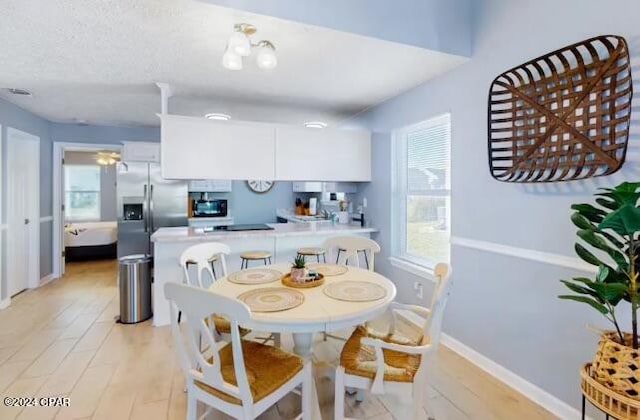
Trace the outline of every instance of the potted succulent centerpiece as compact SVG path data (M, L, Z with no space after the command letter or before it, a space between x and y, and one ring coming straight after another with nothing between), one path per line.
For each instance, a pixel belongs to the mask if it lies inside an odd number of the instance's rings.
M304 282L308 276L309 273L306 264L304 257L302 255L298 255L294 260L291 270L291 280L294 282Z
M559 298L576 301L589 305L600 313L613 324L614 330L603 332L598 348L596 357L592 365L591 375L597 381L612 391L640 401L639 385L640 381L640 355L638 339L638 325L637 314L640 301L638 278L640 263L640 209L638 205L640 197L640 183L625 182L612 189L604 188L596 194L595 204L576 204L571 207L575 211L571 217L572 222L578 229L577 236L589 247L575 243L575 251L582 260L597 267L595 278L577 277L571 280L561 280L574 294L558 296ZM616 315L616 309L621 302L626 302L630 305L631 333L622 331L620 320Z

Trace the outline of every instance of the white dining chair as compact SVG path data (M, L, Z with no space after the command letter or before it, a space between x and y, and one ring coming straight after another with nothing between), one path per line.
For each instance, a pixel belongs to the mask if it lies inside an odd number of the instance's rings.
M378 243L368 238L360 236L337 236L328 238L323 244L323 248L329 256L329 260L341 265L348 265L350 261L351 264L361 268L361 262L359 256L361 252L364 256L365 267L370 271L374 271L375 254L380 252L381 249ZM332 338L337 340L344 341L342 337L324 332L323 335L323 340L327 342L327 338Z
M194 245L186 249L180 256L180 265L182 266L184 274L184 280L188 284L202 288L208 288L217 278L214 268L215 262L219 262L221 269L221 278L227 275L226 257L231 253L230 247L226 244L214 242L207 242ZM195 279L190 278L189 268L194 265L196 266L197 274Z
M208 288L217 278L214 272L213 260L219 262L221 275L223 277L227 275L226 262L226 257L231 251L228 245L222 243L210 242L193 245L187 249L180 255L180 264L183 270L183 283L204 289ZM213 314L211 318L213 319L215 330L218 334L230 334L230 324L229 320L217 314ZM196 276L190 275L190 269L195 266ZM182 311L179 311L177 319L179 323L182 316ZM241 333L248 334L248 330L243 329Z
M272 346L242 339L238 325L249 322L251 316L249 308L241 302L198 287L176 283L166 283L164 289L165 295L171 303L172 332L180 363L185 375L187 392L187 420L197 419L198 401L208 405L205 416L214 408L235 418L254 419L297 387L302 386L302 413L296 418L311 419L312 366L311 362ZM211 308L231 319L230 341L224 341L211 332L206 322L210 316ZM181 331L175 311L180 309L186 316L186 335ZM204 350L199 342L200 338L204 340Z
M364 254L366 266L370 271L374 271L375 254L380 252L381 249L378 243L368 238L359 236L339 236L329 238L324 242L323 247L329 255L329 261L336 261L336 264L346 265L350 262L357 267L362 267L359 256L359 252Z
M395 303L390 304L390 321L386 332L377 331L368 326L358 326L343 348L335 378L335 420L344 419L344 403L345 387L369 391L374 394L384 394L388 386L403 395L412 395L412 401L408 417L416 419L421 417L423 406L423 398L426 393L426 380L425 367L428 357L435 352L439 343L443 314L451 287L450 275L452 270L448 264L440 263L435 268L436 284L429 309L420 306Z
M226 258L231 252L230 247L226 244L214 242L196 244L188 248L181 254L180 263L184 272L184 282L191 285L202 288L207 288L218 279L214 270L214 262L219 262L220 266L219 270L220 274L220 278L227 276L227 269ZM215 313L212 317L215 327L215 331L219 334L229 334L230 326L229 320ZM276 347L280 347L281 337L279 333L272 333L265 337L255 337L265 343L269 341L273 341ZM194 280L190 275L189 269L195 265L197 272ZM250 330L241 328L241 333L243 336L251 332ZM180 322L181 316L181 312L178 313L178 322Z

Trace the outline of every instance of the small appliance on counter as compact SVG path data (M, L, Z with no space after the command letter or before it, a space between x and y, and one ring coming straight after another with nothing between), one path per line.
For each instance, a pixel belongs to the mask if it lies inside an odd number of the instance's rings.
M309 216L315 216L317 213L317 205L318 203L317 198L313 197L312 196L309 200Z
M228 213L228 201L225 199L209 199L206 197L206 193L201 193L199 200L193 199L191 203L191 217L198 218L227 217Z

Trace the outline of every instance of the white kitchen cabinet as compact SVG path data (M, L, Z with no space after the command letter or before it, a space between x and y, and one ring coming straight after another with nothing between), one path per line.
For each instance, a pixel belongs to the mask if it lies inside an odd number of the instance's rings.
M362 182L371 180L371 140L369 132L356 130L318 129L253 122L211 121L203 118L171 115L161 115L162 125L161 159L163 176L168 179L265 180Z
M371 181L371 141L369 132L356 130L320 129L314 129L292 126L276 126L276 171L275 175L277 180L343 181Z
M358 193L358 184L351 182L323 182L322 185L322 192L333 193Z
M164 177L170 179L192 179L243 180L250 179L273 180L275 176L275 127L267 124L225 121L213 121L202 118L167 115L162 115L162 148L162 172Z
M323 192L323 182L293 182L293 192Z
M190 180L189 183L189 192L232 192L232 180Z
M160 162L161 147L160 143L142 142L123 142L122 161L127 162Z

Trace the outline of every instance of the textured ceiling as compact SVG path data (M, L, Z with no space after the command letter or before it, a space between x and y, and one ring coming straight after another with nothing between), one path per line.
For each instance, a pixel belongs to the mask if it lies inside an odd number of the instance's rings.
M159 95L154 81L170 82L176 94L170 105L170 112L191 115L202 115L208 112L225 112L237 119L295 123L320 119L335 123L413 87L464 62L464 58L409 46L224 8L193 0L7 0L2 2L0 17L0 87L17 87L32 91L33 97L16 97L3 90L0 96L50 120L63 122L82 121L98 124L158 125L155 113L159 112ZM274 71L262 71L256 68L253 58L245 59L245 69L236 73L222 68L220 59L234 23L250 22L259 28L253 40L268 39L276 45L279 63Z

